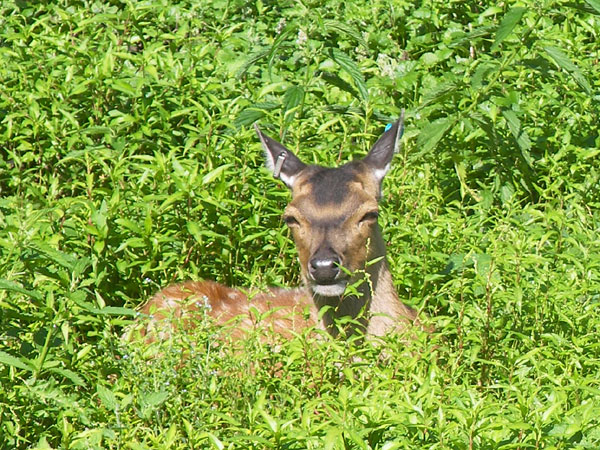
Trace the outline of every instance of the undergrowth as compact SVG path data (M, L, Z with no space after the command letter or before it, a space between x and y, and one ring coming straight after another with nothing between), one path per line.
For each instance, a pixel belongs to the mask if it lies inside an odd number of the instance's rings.
M156 2L63 0L54 2L0 2L0 449L92 448L479 449L591 449L600 447L600 319L599 112L600 4L596 1L487 2L269 1ZM391 335L378 344L338 341L309 334L268 346L258 331L242 343L232 344L208 322L169 341L146 345L129 345L119 337L137 316L134 310L158 288L178 279L210 279L237 286L297 285L299 280L294 247L279 217L289 193L265 171L260 145L251 126L255 121L308 161L333 165L362 155L405 107L407 132L384 186L381 218L394 280L402 300L417 308L435 331L410 341Z

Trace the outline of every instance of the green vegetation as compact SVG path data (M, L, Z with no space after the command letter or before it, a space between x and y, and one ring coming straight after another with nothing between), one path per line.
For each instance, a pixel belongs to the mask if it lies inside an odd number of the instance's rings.
M600 136L600 4L598 0L521 2L405 1L159 1L155 2L60 0L53 2L0 1L0 448L249 449L596 449L600 447ZM390 262L400 296L423 312L436 331L407 345L392 335L381 347L300 337L273 347L253 335L233 352L207 323L196 332L148 348L124 344L119 336L134 317L134 309L159 287L175 280L208 278L238 286L296 285L299 281L294 248L279 217L289 193L264 170L260 145L250 125L255 121L309 161L333 164L363 154L401 109L406 107L407 127L402 149L386 181L381 220L390 249Z

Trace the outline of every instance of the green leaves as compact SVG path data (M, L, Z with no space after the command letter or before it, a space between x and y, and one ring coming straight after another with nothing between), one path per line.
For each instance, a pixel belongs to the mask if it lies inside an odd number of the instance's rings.
M369 98L368 90L367 89L364 78L360 70L354 61L345 53L337 49L333 48L329 53L331 57L345 72L349 74L359 92L361 98L364 102L368 102Z
M592 89L587 79L581 71L569 58L563 51L555 47L547 45L547 46L542 47L548 56L560 67L568 72L575 80L588 94L592 94Z
M531 156L529 152L531 148L531 142L527 132L523 130L521 123L513 111L506 110L502 113L506 120L509 128L521 151L522 156L529 166L532 166L533 162Z
M361 45L367 49L368 45L363 36L355 27L351 25L347 22L338 20L325 20L323 23L323 28L325 32L331 34L335 33L342 38L349 38L357 44Z
M11 355L3 351L0 351L0 362L4 365L8 365L20 369L28 371L33 371L34 369L30 363L26 362L21 359Z
M420 153L427 153L433 150L446 133L453 125L456 120L450 117L445 118L437 119L422 129L417 140L417 148Z
M599 14L600 14L600 1L596 0L585 0L586 3L590 6Z
M286 126L291 123L295 116L296 116L297 108L302 106L304 100L305 92L303 88L299 86L292 86L287 89L284 95L283 102L283 106L285 113L285 124Z
M500 44L512 33L515 27L522 17L527 10L527 8L523 7L517 7L509 10L504 16L498 28L494 41L490 50L495 51L499 48Z
M292 86L286 90L284 95L283 102L284 110L287 112L291 111L302 103L305 93L303 88L299 86Z

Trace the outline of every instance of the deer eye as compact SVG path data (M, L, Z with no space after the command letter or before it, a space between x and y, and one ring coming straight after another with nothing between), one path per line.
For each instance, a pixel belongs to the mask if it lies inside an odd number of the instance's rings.
M286 225L290 227L296 226L299 226L299 222L294 216L290 215L286 215L283 217L283 221L287 224Z
M359 222L359 224L364 224L373 223L377 221L379 215L377 211L370 211L363 215Z

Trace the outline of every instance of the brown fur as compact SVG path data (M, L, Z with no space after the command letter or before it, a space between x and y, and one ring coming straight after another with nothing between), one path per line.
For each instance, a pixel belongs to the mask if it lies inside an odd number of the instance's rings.
M224 324L238 318L230 337L237 338L243 336L244 331L256 326L256 311L266 318L262 324L285 336L315 325L336 335L338 330L334 325L336 319L348 316L357 320L360 331L373 336L382 336L390 332L400 331L418 321L416 311L399 301L385 257L385 245L377 222L378 204L383 176L387 171L402 131L402 121L398 121L375 145L366 157L335 169L305 165L292 152L257 129L267 157L267 165L292 189L292 200L285 209L284 218L290 227L297 247L305 287L291 290L276 289L253 295L209 281L181 283L169 286L155 294L141 309L142 313L149 315L151 319L143 334L163 338L170 333L169 316L180 318L183 326L193 326L192 318L207 315L219 323ZM344 294L344 286L358 284L358 295ZM319 320L319 309L329 307ZM346 331L354 332L355 326Z
M244 337L246 332L258 325L276 330L285 337L291 337L292 333L297 333L308 327L315 325L317 321L316 312L312 304L310 297L304 289L270 289L268 293L259 292L249 298L243 291L211 281L189 281L168 286L155 294L139 311L150 318L147 328L140 330L142 336L146 336L149 340L166 338L170 335L172 324L179 321L184 328L192 326L205 315L222 324L233 323L229 336L235 340ZM259 323L259 316L263 319Z

